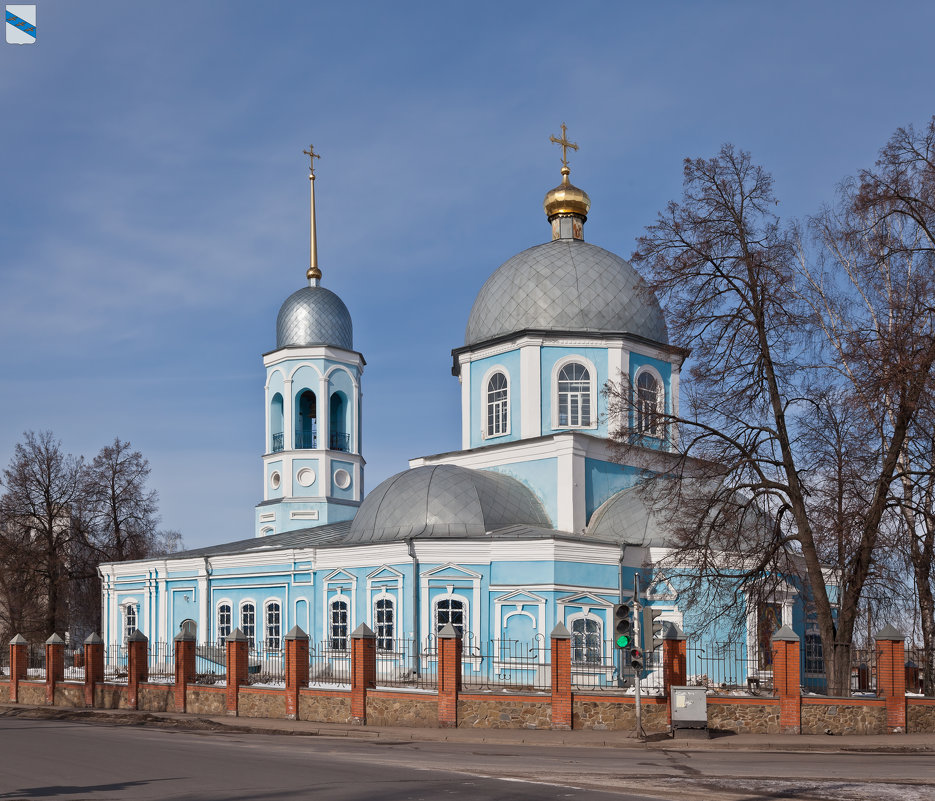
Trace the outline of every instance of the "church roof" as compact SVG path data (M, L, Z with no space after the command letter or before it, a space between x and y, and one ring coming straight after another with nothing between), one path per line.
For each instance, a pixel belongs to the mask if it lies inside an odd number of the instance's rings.
M277 319L277 348L323 345L339 347L348 350L353 350L353 329L350 313L341 299L333 292L319 285L303 287L288 297L281 307Z
M493 471L475 470L448 464L442 464L406 470L384 481L367 496L356 514L346 544L395 541L413 538L465 538L484 537L493 531L516 525L529 525L551 530L551 523L541 504L532 491L516 479Z
M474 345L494 338L528 329L542 329L547 331L592 333L623 332L668 345L667 328L661 307L638 272L624 259L602 248L580 240L562 238L530 248L511 258L489 277L477 296L470 314L465 335L465 345Z

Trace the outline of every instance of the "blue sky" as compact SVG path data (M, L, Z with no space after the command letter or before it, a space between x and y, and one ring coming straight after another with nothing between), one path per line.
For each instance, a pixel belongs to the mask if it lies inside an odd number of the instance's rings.
M455 449L460 443L459 384L450 374L450 349L461 345L472 300L489 274L512 254L550 238L541 198L559 179L559 150L548 142L563 120L581 149L571 158L572 180L593 199L585 238L626 257L663 204L679 195L683 157L711 155L727 140L749 151L774 174L782 215L803 216L829 201L840 179L873 162L877 150L897 126L924 124L935 111L934 5L928 2L407 3L198 2L185 4L39 0L36 46L0 45L0 464L6 464L23 430L53 429L68 451L92 456L117 435L149 457L166 527L178 528L190 547L253 535L253 505L260 499L264 372L260 355L274 347L278 305L303 283L307 260L307 144L317 147L319 255L324 285L341 295L353 315L355 345L364 355L364 451L369 489L419 455Z

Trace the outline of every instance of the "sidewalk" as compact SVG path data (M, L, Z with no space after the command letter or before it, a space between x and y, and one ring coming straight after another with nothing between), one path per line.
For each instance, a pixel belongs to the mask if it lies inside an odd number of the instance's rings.
M769 751L935 753L935 734L872 735L860 736L737 734L721 734L710 739L673 739L665 735L654 735L643 743L630 732L589 730L559 731L546 730L461 728L455 729L362 726L276 719L221 716L198 716L187 714L36 706L0 703L0 717L23 717L96 722L115 725L149 725L162 728L240 733L246 732L296 736L343 737L384 742L449 742L578 747L639 748L658 750L697 751L738 750Z

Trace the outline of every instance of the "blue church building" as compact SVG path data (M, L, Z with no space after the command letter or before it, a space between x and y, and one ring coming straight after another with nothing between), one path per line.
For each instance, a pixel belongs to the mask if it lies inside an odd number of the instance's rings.
M610 624L614 604L629 596L639 573L644 600L691 635L704 612L683 608L677 588L655 566L669 553L664 526L635 487L647 465L663 469L675 445L660 413L678 410L680 372L688 352L669 341L664 312L636 270L623 258L584 240L590 197L571 183L564 156L560 183L544 197L549 239L506 260L481 286L466 324L465 341L452 351L452 371L461 388L461 450L418 458L365 495L360 402L365 359L354 347L352 319L342 299L322 285L315 244L315 174L311 169L311 240L307 283L286 299L277 317L275 348L262 357L265 370L263 490L255 512L255 537L148 560L102 564L104 641L119 643L136 627L154 641L170 641L184 627L202 643L221 641L238 627L257 649L280 650L285 634L295 625L335 653L348 650L350 633L363 622L377 634L378 651L392 653L401 639L425 643L446 623L476 641L532 641L543 638L561 621L573 635L573 659L583 664L613 664ZM805 633L804 605L793 587L771 606L777 621ZM632 388L633 402L623 420L600 391L609 382ZM610 433L631 430L641 443L622 464ZM756 610L749 610L747 641L756 647Z

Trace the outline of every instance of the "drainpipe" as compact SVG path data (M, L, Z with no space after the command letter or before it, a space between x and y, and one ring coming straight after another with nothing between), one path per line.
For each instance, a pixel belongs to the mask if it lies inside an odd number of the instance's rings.
M414 545L414 539L407 539L408 552L412 562L412 603L413 637L412 669L415 676L419 676L421 668L420 659L421 644L420 623L420 594L419 590L420 578L420 568Z
M626 543L622 543L620 547L620 554L618 562L618 602L623 604L625 600L624 589L624 564L627 547ZM614 643L613 648L615 654L615 658L617 673L617 683L619 687L624 687L624 681L623 675L624 667L624 651L617 648ZM612 631L612 639L615 639L614 633Z

